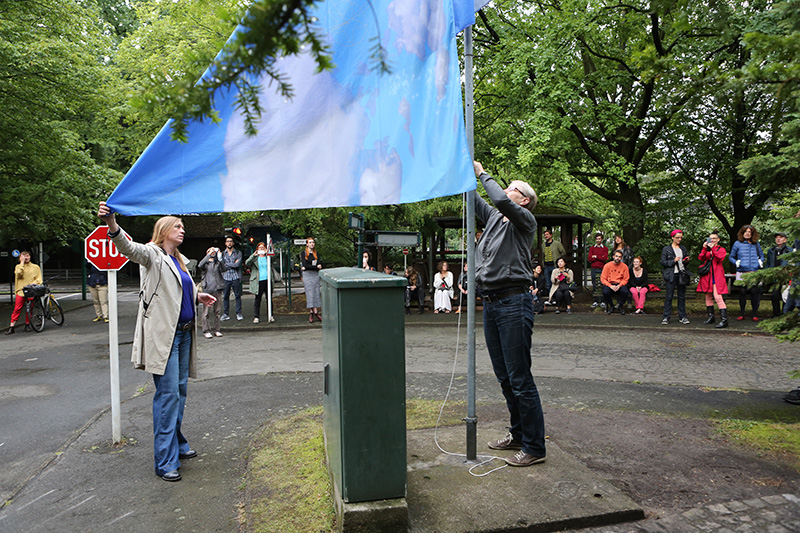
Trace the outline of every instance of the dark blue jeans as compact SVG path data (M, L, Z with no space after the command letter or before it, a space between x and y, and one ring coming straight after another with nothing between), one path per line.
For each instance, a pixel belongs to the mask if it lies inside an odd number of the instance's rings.
M624 307L627 302L630 295L630 291L627 285L622 285L618 291L613 291L609 286L603 286L602 289L603 298L609 311L613 306L613 296L616 295L617 297L618 304L620 308Z
M191 331L177 331L165 371L163 376L153 374L155 389L153 400L154 453L155 473L160 476L176 469L180 466L179 454L188 452L190 448L187 441L181 432L182 421L187 392L191 344Z
M242 289L241 278L234 281L225 280L225 284L223 300L223 315L229 315L229 299L231 290L232 288L235 298L236 314L240 316L242 308L241 299Z
M531 372L531 346L534 317L532 299L528 293L509 296L498 301L483 302L484 334L493 369L502 389L510 415L510 431L514 439L522 443L522 449L533 456L542 457L546 455L544 418L538 391Z
M545 296L549 295L552 286L551 275L554 269L556 268L555 265L543 265L543 270L546 286ZM545 298L546 301L549 298Z
M686 286L673 282L665 281L665 297L663 317L669 319L672 311L672 303L676 288L677 286L678 308L678 312L679 318L687 318L685 303L685 296Z

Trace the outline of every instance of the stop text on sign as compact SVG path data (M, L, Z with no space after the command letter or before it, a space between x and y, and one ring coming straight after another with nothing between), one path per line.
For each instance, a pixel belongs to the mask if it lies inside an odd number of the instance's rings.
M109 271L119 270L128 262L127 258L121 254L115 245L107 236L108 226L99 226L88 235L85 239L85 256L86 260L100 270ZM126 234L125 237L131 240L130 236Z

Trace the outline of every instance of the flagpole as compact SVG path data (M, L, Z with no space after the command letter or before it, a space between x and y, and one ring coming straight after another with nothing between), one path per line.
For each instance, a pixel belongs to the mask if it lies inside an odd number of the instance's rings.
M475 196L478 192L474 189L466 193L467 267L467 368L468 378L466 430L466 450L467 460L474 462L477 458L476 447L477 435L476 394L475 307ZM474 159L473 63L472 26L470 24L464 32L465 98L465 112L467 145L472 159Z

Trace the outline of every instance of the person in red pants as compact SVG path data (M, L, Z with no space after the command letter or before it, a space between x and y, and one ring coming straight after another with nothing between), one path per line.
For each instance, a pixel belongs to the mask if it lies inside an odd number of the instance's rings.
M23 287L30 284L42 284L42 279L41 270L39 266L31 262L31 256L29 251L21 251L19 258L19 264L15 266L15 305L11 317L10 326L5 333L7 335L15 333L15 326L18 319L24 306L26 299L23 293ZM26 314L26 332L29 328L29 318Z

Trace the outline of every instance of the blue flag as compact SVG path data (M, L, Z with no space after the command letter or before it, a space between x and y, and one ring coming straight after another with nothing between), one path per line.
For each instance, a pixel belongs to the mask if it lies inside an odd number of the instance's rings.
M489 0L371 0L378 22L366 1L328 0L314 8L323 39L329 46L335 68L318 74L313 58L307 54L280 59L276 65L294 87L295 95L290 101L274 93L266 79L260 97L264 109L257 136L245 136L242 118L234 106L236 88L218 91L214 98L222 123L192 122L188 129L188 143L173 142L168 121L107 200L110 208L124 215L174 214L392 204L414 202L473 190L476 184L466 143L456 33L474 21L474 11ZM368 66L377 35L387 51L391 74L380 74Z

